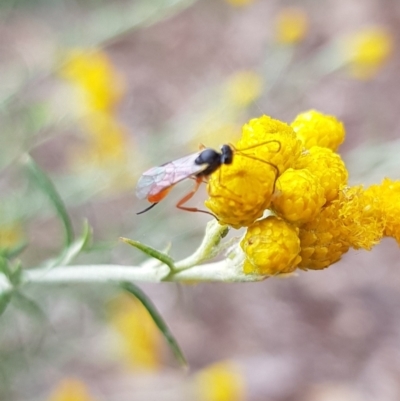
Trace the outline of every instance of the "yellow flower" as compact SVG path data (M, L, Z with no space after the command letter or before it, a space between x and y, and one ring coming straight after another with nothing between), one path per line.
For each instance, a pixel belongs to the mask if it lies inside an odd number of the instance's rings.
M343 223L343 234L352 247L356 249L362 248L369 250L381 240L385 227L385 223L382 211L382 204L380 198L372 191L364 190L362 186L356 186L352 187L345 187L340 192L340 196L337 202L340 202L339 216ZM400 207L397 209L400 211Z
M81 93L82 101L82 107L89 111L112 111L121 98L124 92L124 87L122 79L115 69L107 55L103 52L99 50L88 51L80 50L72 50L67 55L60 74L63 78L67 79L78 88Z
M351 247L358 249L362 248L369 250L381 240L385 224L380 200L375 189L364 190L362 186L341 187L337 199L333 201L313 220L300 227L301 254L302 260L298 267L306 269L323 269L338 261L341 257Z
M194 379L196 396L195 399L199 401L245 401L245 384L244 377L236 366L230 362L220 362L205 368L196 374Z
M257 73L253 71L241 71L232 75L228 80L226 86L226 92L228 99L233 106L240 107L246 107L256 100L261 95L262 91L262 87L263 81L261 76Z
M4 224L0 225L0 250L8 250L13 248L23 243L24 239L24 232L22 227L20 223L13 223L11 224Z
M301 261L297 267L307 270L310 269L318 270L323 269L340 260L341 256L349 250L350 244L346 238L344 238L343 223L339 217L340 203L334 202L323 209L319 215L312 221L301 226L299 233L301 252L300 250Z
M381 184L372 186L365 191L368 195L372 196L378 203L381 209L384 226L384 235L394 237L400 247L400 181L395 181L385 178Z
M314 146L326 147L334 151L336 151L345 138L345 130L343 124L335 118L335 117L323 114L314 110L312 110L299 114L291 124L298 137L302 142L305 148L310 148Z
M225 0L227 3L233 6L238 7L246 6L251 4L255 1L253 0Z
M207 188L209 197L205 204L218 218L221 224L227 224L233 227L238 228L252 224L256 219L262 216L264 210L269 206L274 189L274 185L276 178L276 171L268 164L248 158L238 153L234 155L232 164L222 167L210 177Z
M315 176L319 178L321 186L324 188L324 195L327 202L329 202L337 198L340 187L347 184L348 174L346 167L340 156L329 149L317 146L315 146L302 153L302 156L297 161L295 167L297 169L307 169Z
M302 147L301 142L296 136L292 128L288 124L264 115L258 118L252 119L242 127L242 138L237 142L236 147L245 153L257 158L268 161L276 166L281 174L288 168L293 166L296 161L300 156Z
M127 296L121 296L115 300L111 305L111 310L110 323L120 335L123 349L122 349L124 358L129 366L133 368L147 370L157 370L160 366L161 336L154 322L147 311L140 302L133 299Z
M283 218L289 222L298 224L308 222L315 218L320 211L326 200L324 196L324 190L320 184L319 179L313 175L308 169L295 170L290 168L283 173L278 179L276 185L276 192L273 197L272 204L273 209Z
M48 401L96 401L90 394L86 385L82 381L75 379L69 378L71 379L65 379L58 384L48 399Z
M298 235L298 229L285 222L285 221L273 216L270 216L262 220L256 222L248 228L245 236L240 244L246 255L246 260L243 268L245 273L249 274L274 275L285 273L289 273L295 270L301 259L299 255L300 249L300 241Z
M307 33L308 29L308 18L306 13L302 9L298 8L291 7L282 9L277 16L275 21L276 37L277 42L284 44L294 44L302 41Z
M343 41L343 49L349 64L348 68L350 75L358 79L371 79L376 75L389 58L393 51L393 37L383 27L370 27L363 30L347 36Z

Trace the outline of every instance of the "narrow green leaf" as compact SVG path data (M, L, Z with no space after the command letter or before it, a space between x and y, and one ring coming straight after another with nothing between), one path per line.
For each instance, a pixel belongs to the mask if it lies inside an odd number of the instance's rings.
M23 156L23 161L29 173L34 180L38 186L47 196L53 205L63 224L65 232L65 240L67 245L70 245L72 242L74 237L72 225L71 221L66 208L63 201L57 191L54 185L50 179L46 174L28 154Z
M9 279L11 283L14 287L19 286L21 283L21 279L23 271L23 268L21 262L18 260L12 264L12 265L10 269L10 274Z
M143 305L147 310L155 323L165 338L179 363L184 367L187 367L186 359L176 340L170 330L166 323L161 316L157 310L155 306L149 298L140 288L133 284L128 282L121 283L122 288L132 295L136 297Z
M1 294L0 295L0 316L2 315L10 302L10 301L12 297L12 292L5 292Z
M11 248L7 249L0 250L0 255L4 256L5 258L12 259L16 257L26 248L27 244L27 242L22 242Z
M49 260L45 263L45 267L52 268L58 266L63 266L67 265L72 262L79 253L90 243L91 239L92 230L87 221L85 221L84 224L83 232L80 237L79 237L73 242L63 250L59 256L53 259Z
M157 250L149 246L143 244L137 241L132 240L127 238L120 237L120 240L140 250L146 254L160 261L168 266L171 270L172 271L176 270L176 268L174 264L174 260L168 255Z
M10 279L11 272L9 266L7 259L4 257L0 255L0 273L2 273L8 278L6 279Z

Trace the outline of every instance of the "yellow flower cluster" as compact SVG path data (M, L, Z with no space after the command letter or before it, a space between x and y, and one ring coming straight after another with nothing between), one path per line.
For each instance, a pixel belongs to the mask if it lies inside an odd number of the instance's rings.
M71 157L72 164L80 169L86 169L91 166L95 168L102 168L108 172L113 172L120 183L131 180L124 174L116 174L123 166L126 170L126 164L129 157L129 144L130 140L127 130L118 120L116 109L124 93L124 83L106 53L99 50L82 50L78 49L69 51L66 56L60 72L61 77L67 80L74 89L72 102L77 104L79 120L83 129L85 145L73 150Z
M312 110L301 114L289 125L266 116L251 120L243 126L241 139L233 146L234 156L232 164L223 166L210 177L208 184L209 198L205 204L218 218L222 224L227 224L235 228L248 227L241 245L246 257L243 271L248 274L274 275L288 273L297 269L323 269L336 262L351 248L369 250L380 241L383 236L393 236L400 243L400 184L386 179L382 184L365 189L361 186L347 187L348 174L345 164L336 151L345 138L345 131L342 123L335 118Z

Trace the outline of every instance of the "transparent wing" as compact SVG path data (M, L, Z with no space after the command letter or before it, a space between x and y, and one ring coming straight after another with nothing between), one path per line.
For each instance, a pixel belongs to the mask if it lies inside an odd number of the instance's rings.
M143 173L138 182L136 189L136 194L139 199L143 199L152 196L156 195L164 190L189 177L197 174L205 170L208 166L208 164L199 165L194 162L201 152L195 153L150 169Z

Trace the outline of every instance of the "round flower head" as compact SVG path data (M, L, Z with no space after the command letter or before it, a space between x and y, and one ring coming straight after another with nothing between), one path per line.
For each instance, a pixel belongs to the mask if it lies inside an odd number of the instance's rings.
M364 190L362 186L355 186L353 187L345 187L340 191L338 201L340 205L339 215L343 225L344 235L354 249L359 249L361 248L369 250L380 241L383 235L385 224L382 211L382 205L379 198L372 191ZM399 206L397 211L400 212Z
M209 197L205 204L218 218L221 224L227 224L235 228L251 225L255 220L261 217L264 211L270 204L272 194L274 191L277 172L272 166L264 162L247 157L239 153L235 153L232 164L222 167L210 177L207 188Z
M324 189L324 195L327 202L329 202L337 198L340 186L346 185L348 177L348 173L345 165L340 156L329 149L317 146L315 146L304 152L297 162L295 166L296 169L308 169L312 174L318 178L321 185Z
M298 137L302 142L305 148L310 148L314 146L326 147L334 151L338 149L339 145L344 141L345 135L345 130L343 124L335 118L335 117L323 114L314 110L310 110L310 111L299 114L291 125Z
M302 259L298 267L306 270L309 269L318 270L323 269L340 260L341 256L349 250L350 246L349 242L343 237L343 228L341 220L339 218L339 212L340 206L338 202L335 202L323 209L319 215L315 219L301 227L299 233L301 248L300 255Z
M379 203L381 209L384 228L384 235L394 237L400 247L400 201L399 203L400 195L400 181L393 181L386 177L380 185L374 185L367 189L366 193L374 197Z
M302 147L301 142L296 136L292 128L287 124L264 115L258 118L251 120L243 126L242 137L237 144L237 148L247 154L253 155L254 157L268 161L276 166L281 174L288 168L293 166L296 161L300 156Z
M324 190L320 183L318 178L313 175L308 169L295 170L289 167L278 179L276 185L276 190L272 202L273 209L282 217L290 222L299 224L307 222L315 218L325 203Z
M246 260L243 268L245 273L250 274L274 275L293 272L301 259L299 256L300 248L300 241L298 235L298 229L294 227L282 220L274 216L270 216L262 220L258 221L248 228L245 236L240 244L246 256Z

